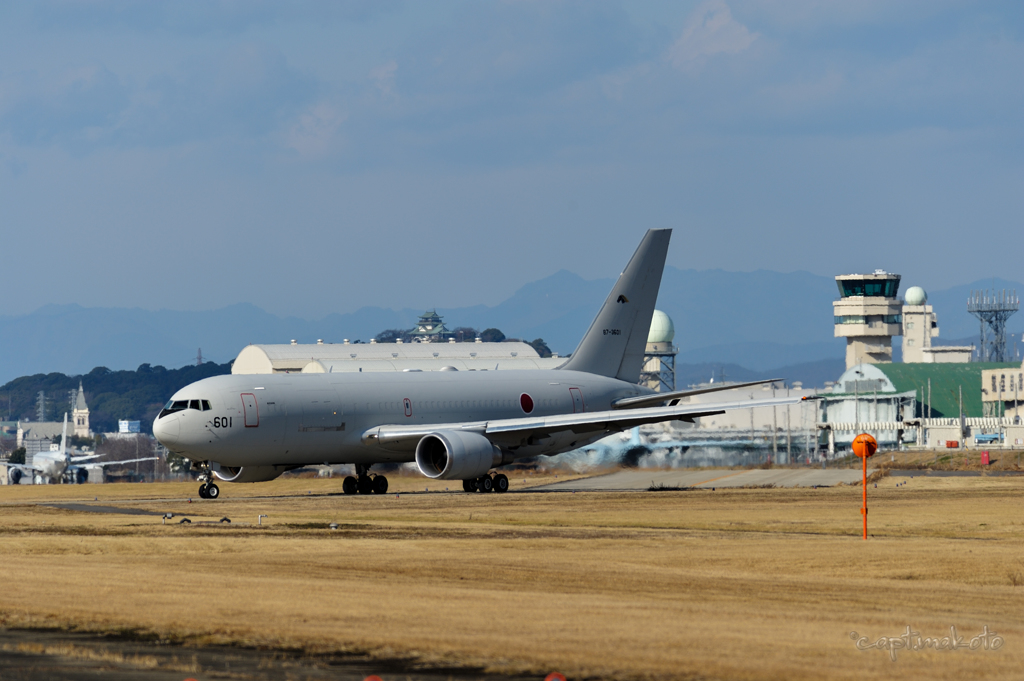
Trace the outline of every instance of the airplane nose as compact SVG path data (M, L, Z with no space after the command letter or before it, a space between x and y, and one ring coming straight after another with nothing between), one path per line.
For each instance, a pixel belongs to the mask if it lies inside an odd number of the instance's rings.
M173 414L165 416L154 421L153 428L153 433L159 442L165 446L169 446L174 444L178 441L180 430L179 417Z

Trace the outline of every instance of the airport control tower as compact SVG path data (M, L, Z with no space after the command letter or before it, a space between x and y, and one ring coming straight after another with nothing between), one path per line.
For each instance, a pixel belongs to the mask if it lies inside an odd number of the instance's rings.
M897 298L901 276L876 269L872 274L839 275L835 277L841 298L834 302L834 336L847 338L846 359L846 368L849 369L861 363L884 363L892 361L892 337L902 335L902 301Z

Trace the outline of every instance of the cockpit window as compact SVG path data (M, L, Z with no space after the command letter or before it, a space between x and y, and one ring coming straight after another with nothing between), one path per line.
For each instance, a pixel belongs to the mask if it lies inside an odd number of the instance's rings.
M190 409L201 411L207 411L211 410L211 406L209 400L202 400L194 399L192 400L175 400L169 401L161 411L158 418L180 411Z
M179 400L175 401L173 400L168 402L160 413L158 418L161 418L167 415L189 408L189 402L186 400Z

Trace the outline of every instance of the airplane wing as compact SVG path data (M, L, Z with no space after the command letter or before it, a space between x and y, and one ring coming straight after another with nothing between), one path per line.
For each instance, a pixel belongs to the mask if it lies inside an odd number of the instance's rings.
M681 391L644 395L619 399L613 402L612 406L616 409L632 409L644 407L657 406L667 402L674 405L681 399L693 396L772 383L780 382L784 379L768 379L736 384L717 385L711 387Z
M87 460L96 458L103 455L101 454L89 454L87 455L78 455L69 457L70 461L74 463Z
M93 468L100 468L105 466L118 465L158 459L160 457L145 457L147 458L142 458L123 460L118 460L99 462L90 462L77 467L88 469Z
M788 405L808 401L807 397L795 397L749 400L726 403L691 404L568 414L487 421L416 425L412 426L384 425L369 429L362 434L364 444L376 444L391 451L413 451L422 437L430 433L447 430L458 430L476 432L485 436L496 444L509 446L536 441L551 435L569 432L586 435L604 431L617 432L644 424L675 420L692 421L696 418L720 414L733 409Z
M1 464L7 467L29 472L42 472L42 469L37 468L33 466L22 464L5 463Z

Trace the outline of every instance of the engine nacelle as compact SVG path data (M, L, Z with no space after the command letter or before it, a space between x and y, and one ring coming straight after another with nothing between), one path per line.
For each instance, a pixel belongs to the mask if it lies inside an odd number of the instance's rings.
M482 476L491 468L503 463L502 451L481 434L471 432L449 431L440 431L423 436L417 445L415 456L417 467L423 475L435 479L473 479Z
M239 467L217 466L210 465L217 479L227 482L242 483L263 482L275 479L285 472L301 467L296 465L250 466Z
M8 468L8 485L15 485L19 484L23 476L23 472L19 469L15 468Z

